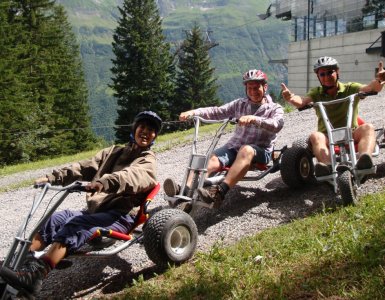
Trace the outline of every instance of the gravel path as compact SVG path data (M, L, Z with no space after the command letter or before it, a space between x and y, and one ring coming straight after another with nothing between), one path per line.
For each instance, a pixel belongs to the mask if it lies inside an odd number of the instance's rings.
M262 230L280 225L298 218L303 218L320 211L324 205L333 206L340 201L328 184L320 184L295 191L285 186L277 172L255 182L241 182L229 192L223 205L219 210L202 210L195 218L199 231L198 251L207 251L216 242L231 244L242 238L256 233ZM52 271L45 282L38 299L94 299L99 295L110 296L119 292L142 274L149 279L157 269L147 257L143 247L135 245L114 257L104 258L73 259L74 263L69 269ZM1 233L0 259L4 258L12 241L15 232L31 205L35 190L29 187L0 194L0 223ZM295 111L285 116L285 128L280 132L276 148L291 144L295 139L307 136L316 126L314 110L302 112ZM157 154L159 168L158 173L159 182L163 182L165 178L172 177L181 182L190 153L190 144ZM384 114L385 108L385 93L365 99L360 106L361 116L377 128L382 128L385 124ZM377 174L363 184L358 195L372 193L382 190L385 182L385 151L383 148L380 155L374 159L378 167ZM27 179L33 180L51 171L50 169L25 172L0 178L0 187ZM84 195L71 195L59 209L69 208L78 209L84 207ZM153 206L168 206L163 199L163 189L157 196ZM222 137L221 144L228 138L229 134ZM203 141L202 148L207 145L209 141Z

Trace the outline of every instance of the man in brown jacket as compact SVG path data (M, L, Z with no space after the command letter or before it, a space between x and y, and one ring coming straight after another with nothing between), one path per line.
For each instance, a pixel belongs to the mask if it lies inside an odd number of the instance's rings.
M48 182L54 185L67 185L78 180L91 182L86 186L87 194L87 211L74 211L66 210L54 213L36 235L33 240L30 249L31 253L30 257L22 267L16 271L3 267L0 271L1 277L9 284L19 290L23 290L35 295L40 290L42 281L53 268L64 258L84 245L97 228L101 227L125 233L129 232L134 222L132 218L128 213L134 206L139 206L148 193L156 184L156 158L150 148L161 128L162 121L156 113L149 111L145 111L138 114L135 118L133 126L133 135L130 142L125 146L113 146L102 150L90 159L84 160L59 170L54 170L50 175L37 179L34 183L39 184ZM47 252L39 258L34 258L33 253L44 249L49 245L51 245Z

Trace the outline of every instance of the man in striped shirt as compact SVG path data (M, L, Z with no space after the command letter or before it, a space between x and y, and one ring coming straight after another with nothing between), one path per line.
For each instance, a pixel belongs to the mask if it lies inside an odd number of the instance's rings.
M215 185L205 188L198 189L198 194L201 200L207 203L214 203L214 207L217 208L221 205L228 190L244 177L252 164L256 163L265 164L270 161L273 149L278 133L282 128L284 123L283 116L284 113L281 105L273 102L270 96L266 94L268 86L266 74L260 70L253 69L246 72L243 76L243 82L246 88L246 93L247 97L237 99L218 107L209 107L192 110L181 113L179 118L182 122L194 116L199 116L206 119L219 120L227 118L235 118L238 120L234 134L224 146L215 150L209 161L207 169L208 176L213 173L224 167L231 167L224 180L219 185Z

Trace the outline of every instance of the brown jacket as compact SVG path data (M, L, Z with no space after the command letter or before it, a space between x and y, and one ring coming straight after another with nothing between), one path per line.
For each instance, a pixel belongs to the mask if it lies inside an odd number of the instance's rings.
M68 167L53 171L52 175L47 175L48 181L52 184L65 186L75 181L96 181L102 183L104 188L102 192L93 194L87 192L87 202L88 210L90 213L115 209L127 213L134 207L140 205L146 195L156 184L156 158L152 150L133 149L133 144L130 143L124 147L120 146L112 146L102 150L92 158L75 163Z

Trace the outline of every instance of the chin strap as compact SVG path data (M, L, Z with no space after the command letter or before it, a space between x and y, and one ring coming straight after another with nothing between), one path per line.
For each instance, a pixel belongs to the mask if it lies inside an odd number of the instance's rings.
M324 91L326 91L336 87L338 87L339 75L337 75L337 79L334 86L328 86L322 85L320 80L317 74L317 78L318 78L321 85Z
M326 86L322 85L323 90L326 91L331 89L337 86Z

